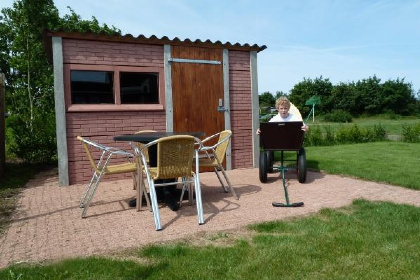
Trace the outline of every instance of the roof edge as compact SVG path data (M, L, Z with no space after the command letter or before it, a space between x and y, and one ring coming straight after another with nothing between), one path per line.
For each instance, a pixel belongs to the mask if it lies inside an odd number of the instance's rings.
M130 34L122 35L97 34L88 32L84 33L80 32L69 32L61 30L55 31L46 30L44 33L44 40L47 42L51 42L51 37L57 37L73 39L79 39L101 41L142 44L165 45L177 45L186 46L207 47L211 46L212 47L222 48L231 50L255 51L259 52L264 50L268 47L264 45L260 46L256 44L251 45L246 43L247 44L233 43L229 42L223 43L220 41L213 42L209 39L202 41L199 38L193 41L189 38L182 40L177 37L170 39L166 36L159 38L154 35L147 37L143 35L139 35L136 37Z

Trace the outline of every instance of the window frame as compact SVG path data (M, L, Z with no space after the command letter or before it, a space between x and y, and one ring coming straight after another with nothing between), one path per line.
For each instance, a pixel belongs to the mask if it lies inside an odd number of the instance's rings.
M68 112L99 111L149 111L164 110L165 98L164 69L157 67L146 67L124 66L103 65L71 64L64 64L64 79L65 93L66 107ZM99 71L104 71L113 72L114 78L114 88L113 92L115 101L115 104L72 104L71 95L71 76L70 74L72 70ZM158 103L156 104L121 104L120 85L120 72L152 73L158 73L159 84Z

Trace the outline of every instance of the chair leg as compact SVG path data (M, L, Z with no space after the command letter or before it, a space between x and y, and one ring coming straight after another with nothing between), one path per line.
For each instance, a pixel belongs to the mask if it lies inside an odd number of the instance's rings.
M232 194L237 200L239 199L234 189L231 184L225 171L223 167L221 166L220 165L220 170L221 170L227 183ZM224 189L226 188L223 185ZM220 178L219 175L218 177Z
M86 216L86 214L92 199L98 186L103 174L102 172L97 178L95 183L93 187L87 195L87 199L84 204L84 207L82 213L82 218L85 218Z
M142 181L143 179L143 175L141 170L138 170L138 171L134 176L136 180L136 191L137 189L136 196L136 205L137 211L140 211L142 207L142 203L141 198L143 191Z
M198 221L199 225L200 225L204 224L203 209L202 205L201 190L200 182L198 173L194 176L194 180L196 199L196 205L197 209Z
M188 186L189 190L189 205L192 205L194 201L194 187L193 189L191 182Z
M143 193L145 197L147 208L148 206L150 213L152 210L152 208L149 196L147 190L146 185L143 179Z
M94 173L91 178L90 182L86 188L83 194L79 203L79 207L82 208L84 207L86 200L87 194L90 190L92 185L95 178L97 178L97 174L95 173Z
M138 177L137 179L138 175L136 173L133 177L133 190L136 190L138 187Z
M155 224L155 227L157 231L161 230L162 228L160 220L160 216L158 206L156 191L154 185L154 181L152 180L148 180L149 182L149 186L150 196L152 207Z
M187 184L185 182L185 178L183 178L185 177L181 178L183 183L182 186L182 188L179 202L179 206L181 209L183 201L183 197L185 193L186 187L187 189Z
M145 179L142 175L141 181L138 183L140 187L137 190L137 194L136 201L137 211L140 211L142 207L142 196L144 195L146 202L146 204L150 211L153 211L151 206L149 197L148 196L146 186L144 180Z
M224 191L224 192L228 193L229 192L228 187L226 187L218 172L218 171L217 167L214 167L214 171L217 176L218 179L221 184Z
M180 199L179 204L180 207L182 207L183 199L185 192L185 190L188 190L189 204L190 205L192 205L193 201L193 187L192 189L191 183L185 184L187 183L183 183ZM183 182L187 180L187 178L182 178L182 180Z

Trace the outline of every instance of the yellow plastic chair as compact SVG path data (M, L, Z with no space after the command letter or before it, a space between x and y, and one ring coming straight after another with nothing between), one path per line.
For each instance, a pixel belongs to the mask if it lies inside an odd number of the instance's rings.
M162 228L158 206L156 192L156 187L166 186L171 185L182 184L184 189L189 184L194 183L195 187L197 212L198 214L198 221L200 225L204 223L199 175L198 150L201 146L200 139L187 135L177 135L175 136L163 137L147 144L136 151L140 156L149 186L150 197L155 224L156 230L161 230ZM157 167L148 166L145 151L153 145L157 145ZM156 183L156 180L163 180L166 179L175 179L171 182L161 183ZM192 171L194 155L196 163L196 172ZM178 177L183 180L177 181ZM198 148L195 147L198 143Z
M86 189L80 201L79 207L83 208L82 214L82 218L86 218L86 213L100 181L104 175L108 175L126 173L133 173L133 174L137 180L136 184L140 185L138 173L140 169L138 159L135 155L126 151L112 147L108 147L87 139L77 135L77 139L81 141L94 172L93 173L91 180ZM117 164L109 165L112 159L119 160L121 163L121 157L126 162ZM94 158L94 149L102 153L96 162Z
M226 173L223 167L223 163L226 153L232 134L231 130L224 130L224 131L214 134L201 141L203 146L200 150L200 152L205 153L200 155L199 162L199 167L209 167L213 168L225 192L229 192L230 191L235 198L238 199L238 197L232 186ZM218 137L217 143L211 146L206 146L206 143L212 142ZM227 184L228 185L224 184L219 173L221 171L224 177Z

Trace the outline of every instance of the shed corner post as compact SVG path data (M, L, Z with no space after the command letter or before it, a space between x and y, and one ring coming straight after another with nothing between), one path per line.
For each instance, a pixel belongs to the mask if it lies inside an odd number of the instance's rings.
M256 135L256 131L259 127L259 107L258 84L257 60L257 51L251 51L250 55L251 75L251 88L252 110L252 129L253 157L253 167L259 167L259 162L260 138Z
M228 130L232 130L231 123L230 97L230 90L229 67L229 53L228 49L223 49L223 79L224 99L224 103L225 109L228 109L224 112L225 124L225 129ZM232 141L230 141L227 151L226 158L226 169L231 171L232 167Z
M172 131L174 130L173 119L173 111L172 90L171 64L170 60L171 58L171 46L169 45L164 45L164 62L165 84L165 101L166 123L166 130L168 131Z
M55 111L56 121L56 128L57 146L58 160L59 186L69 186L68 160L67 140L66 125L66 120L64 88L63 56L62 39L61 37L53 37L52 40L53 62L54 88Z

